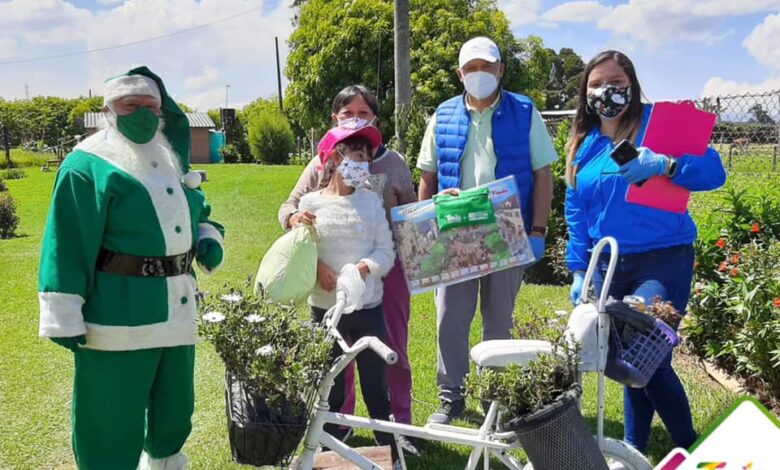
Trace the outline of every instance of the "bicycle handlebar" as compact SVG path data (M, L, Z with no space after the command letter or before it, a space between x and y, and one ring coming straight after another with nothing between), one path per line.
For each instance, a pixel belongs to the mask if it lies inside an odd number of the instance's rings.
M368 346L382 358L388 365L392 365L396 363L398 359L397 353L391 349L376 337L370 336L372 337L368 337Z

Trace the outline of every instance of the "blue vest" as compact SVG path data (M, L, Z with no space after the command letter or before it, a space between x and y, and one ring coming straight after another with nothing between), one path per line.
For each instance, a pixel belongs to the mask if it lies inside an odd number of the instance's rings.
M532 225L533 193L534 182L529 143L533 103L528 97L502 90L502 98L492 117L492 139L497 161L495 172L496 180L514 174L519 192L523 217L526 230L530 231ZM469 113L465 105L464 94L445 101L436 109L436 118L435 135L438 158L438 189L459 188L461 180L460 163L467 141L470 118Z

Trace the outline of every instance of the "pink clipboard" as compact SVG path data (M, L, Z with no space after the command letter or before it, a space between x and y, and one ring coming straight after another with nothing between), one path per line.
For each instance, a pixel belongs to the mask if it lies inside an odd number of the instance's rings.
M651 113L643 141L640 145L662 154L677 158L685 154L701 156L705 154L710 141L717 118L715 114L698 110L692 101L683 101L678 103L670 102L659 102L654 104ZM666 176L658 176L649 179L642 186L630 185L625 199L630 202L677 213L686 213L691 192L673 183Z

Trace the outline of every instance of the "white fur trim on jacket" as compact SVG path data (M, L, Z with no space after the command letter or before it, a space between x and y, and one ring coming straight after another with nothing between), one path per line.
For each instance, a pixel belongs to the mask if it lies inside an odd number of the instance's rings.
M161 103L161 95L160 90L156 82L152 79L143 75L123 75L109 79L105 82L104 99L104 105L108 105L120 98L132 95L142 95L151 96L156 99L158 103Z
M196 262L203 272L209 275L213 274L219 270L224 265L225 257L224 241L222 235L214 226L208 223L200 223L198 227L198 242L204 239L209 238L218 242L223 252L223 257L221 262L216 266L211 269L209 269L204 265L199 262Z
M81 296L74 294L51 292L39 292L40 315L39 332L39 336L44 338L61 337L71 337L83 335L87 332L81 309L85 301Z

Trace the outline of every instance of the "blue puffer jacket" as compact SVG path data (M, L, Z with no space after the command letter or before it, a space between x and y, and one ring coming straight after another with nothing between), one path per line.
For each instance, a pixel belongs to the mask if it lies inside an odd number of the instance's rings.
M497 161L495 172L496 179L514 174L520 195L522 212L526 230L530 230L531 226L533 205L532 201L534 181L530 155L530 132L533 103L528 97L503 90L501 100L492 117L492 139ZM459 188L461 180L460 161L466 147L470 122L470 115L465 103L464 95L459 95L444 102L437 108L435 134L438 159L438 183L439 191L451 188Z
M576 155L574 162L578 169L575 188L568 187L565 206L565 214L569 229L566 261L570 270L585 270L589 261L591 249L602 237L611 236L617 239L621 254L640 253L672 246L692 243L697 238L697 231L694 221L688 212L680 214L631 203L625 200L629 185L623 176L617 173L618 165L611 159L610 154L614 146L610 138L601 134L599 128L594 128L583 141ZM718 188L725 183L726 174L718 152L709 147L704 156L684 155L678 159L678 168L672 182L691 191L704 191ZM637 139L641 146L652 105L645 105L641 131Z

